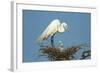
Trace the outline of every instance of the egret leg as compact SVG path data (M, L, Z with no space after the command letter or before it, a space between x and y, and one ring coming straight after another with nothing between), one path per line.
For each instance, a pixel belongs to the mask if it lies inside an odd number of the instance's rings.
M54 45L54 35L55 35L54 33L51 37L51 44L52 48L56 47Z

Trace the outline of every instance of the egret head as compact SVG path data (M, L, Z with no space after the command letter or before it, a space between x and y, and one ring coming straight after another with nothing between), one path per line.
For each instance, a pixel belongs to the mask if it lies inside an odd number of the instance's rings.
M65 22L61 24L58 29L58 32L64 32L68 30L68 26Z
M62 25L65 31L69 30L68 29L68 24L64 22L63 24L62 22Z

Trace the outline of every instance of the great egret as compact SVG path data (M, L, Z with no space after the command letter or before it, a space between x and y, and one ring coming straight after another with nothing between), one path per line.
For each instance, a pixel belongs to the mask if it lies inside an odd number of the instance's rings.
M64 50L64 45L62 41L57 42L60 44L58 46L61 52Z
M50 38L51 36L51 46L54 47L54 35L57 33L61 33L65 32L68 28L68 26L65 22L61 23L60 23L59 19L55 19L52 21L51 22L40 36L37 41L40 42L44 40L47 40L49 36Z

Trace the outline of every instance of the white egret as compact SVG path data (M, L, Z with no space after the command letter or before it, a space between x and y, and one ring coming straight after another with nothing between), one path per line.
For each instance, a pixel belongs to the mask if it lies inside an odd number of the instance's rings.
M64 45L62 41L57 42L60 44L58 46L61 52L64 50Z
M55 19L52 21L51 22L44 31L39 37L37 41L40 42L44 40L47 40L50 36L51 38L51 46L54 47L54 35L57 33L61 33L65 32L68 28L68 26L65 22L61 23L60 23L59 19Z

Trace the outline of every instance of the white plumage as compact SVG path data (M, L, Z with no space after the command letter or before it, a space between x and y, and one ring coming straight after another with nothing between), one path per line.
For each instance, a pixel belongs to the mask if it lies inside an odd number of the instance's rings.
M64 51L64 45L62 41L57 42L59 43L58 46L58 47L62 53L63 49Z
M47 38L53 35L58 32L61 33L65 31L65 29L66 31L68 27L66 23L62 23L62 25L59 20L60 19L54 19L47 27L44 31L40 36L38 39L38 42L40 42L44 40L49 39Z

